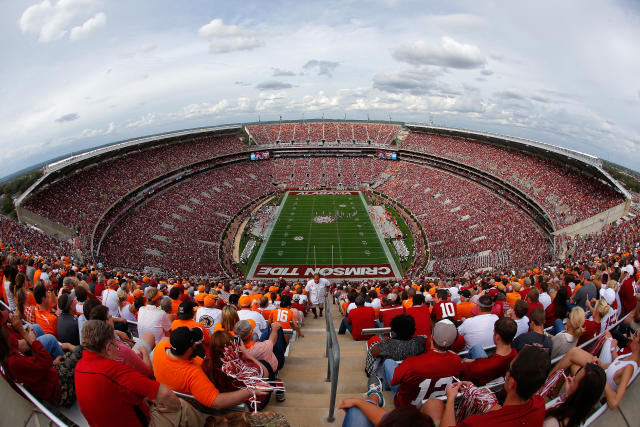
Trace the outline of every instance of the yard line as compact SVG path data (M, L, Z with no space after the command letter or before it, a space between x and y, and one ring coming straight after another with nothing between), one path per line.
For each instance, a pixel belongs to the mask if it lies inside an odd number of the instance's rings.
M309 257L309 250L311 242L312 228L313 224L314 212L314 206L316 198L314 197L312 198L312 202L311 211L312 215L309 221L309 226L307 238L308 243L306 252L305 261L308 266L309 263L308 259Z
M338 242L338 247L340 259L340 264L344 263L343 262L342 257L342 248L340 242L339 222L338 218L335 220L336 226L336 231ZM334 211L335 213L336 209L335 198L337 196L332 196Z

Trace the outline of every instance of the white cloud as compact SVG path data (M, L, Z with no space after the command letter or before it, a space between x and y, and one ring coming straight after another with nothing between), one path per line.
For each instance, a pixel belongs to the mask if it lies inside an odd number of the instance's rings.
M81 26L72 27L69 38L72 40L78 40L86 37L96 30L102 27L106 24L106 16L103 12L99 12L94 16L85 21Z
M19 21L20 30L24 33L32 33L38 35L38 41L45 43L61 39L68 33L69 29L73 22L91 12L98 3L96 0L58 0L56 3L49 0L42 0L42 1L27 8L23 13ZM93 19L98 18L98 25L103 25L105 23L99 24L100 20L105 20L104 13L100 19L99 14L85 22L83 26ZM76 30L76 33L83 32L80 30ZM79 28L83 27L74 27L74 29Z
M421 40L401 46L393 51L392 56L398 61L407 63L411 65L433 65L452 68L464 69L481 68L486 64L486 59L477 46L460 43L449 36L442 37L440 46L433 46Z
M222 54L237 51L247 51L255 49L264 45L262 41L257 38L254 32L237 25L226 25L221 18L215 18L207 24L200 27L198 32L201 37L211 40L209 52L213 54Z
M246 51L255 49L264 45L264 43L254 37L238 37L231 40L231 42L221 42L211 43L209 51L213 54L219 54L231 52L236 51Z
M139 120L132 122L128 123L125 127L128 128L132 128L143 127L148 126L153 124L157 121L158 117L157 114L153 113L148 113L140 118Z
M227 37L231 37L240 35L243 31L240 26L234 25L225 25L221 18L215 18L207 24L200 27L198 32L201 37L208 38Z
M107 135L112 134L118 127L113 121L108 124L106 128L102 128L86 129L82 130L80 137L85 138L89 138L97 136Z

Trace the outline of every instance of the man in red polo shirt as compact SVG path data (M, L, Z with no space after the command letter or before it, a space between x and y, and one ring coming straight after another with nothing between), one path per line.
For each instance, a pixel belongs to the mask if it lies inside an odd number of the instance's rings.
M496 350L494 354L488 357L481 345L473 346L469 353L472 359L463 359L462 370L462 379L470 381L478 386L482 386L495 379L504 376L512 361L518 354L516 350L510 346L517 330L517 324L513 319L504 317L495 322L493 339L496 346Z
M343 319L339 329L338 334L345 334L347 329L350 331L354 339L358 341L363 340L367 340L372 337L369 335L362 335L362 330L366 328L375 328L375 310L371 307L364 307L364 296L360 295L355 299L356 308L350 310L348 316Z
M545 418L545 402L543 398L533 394L544 384L550 369L550 359L548 353L538 346L527 346L521 350L512 363L506 374L504 388L507 394L503 406L497 405L488 412L484 414L469 416L456 425L462 427L511 426L537 427L542 426ZM422 407L422 412L430 416L436 425L443 427L449 427L456 426L454 404L455 398L461 386L471 383L458 382L448 387L446 391L447 400L445 405L440 399L431 399Z
M180 399L167 387L146 377L140 373L125 365L112 359L116 350L113 327L107 323L99 320L88 320L82 329L83 354L75 369L75 384L77 399L82 413L91 426L169 425L200 426L204 424L204 416L195 410L191 405ZM144 398L154 401L155 405L150 409Z

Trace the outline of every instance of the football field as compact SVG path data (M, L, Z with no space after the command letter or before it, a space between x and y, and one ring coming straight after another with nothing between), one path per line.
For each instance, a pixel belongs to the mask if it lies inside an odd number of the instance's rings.
M387 246L372 224L362 194L355 191L291 191L286 193L276 211L277 219L260 248L249 273L249 278L277 278L300 279L307 278L317 272L326 277L336 279L391 278L398 276L398 271Z

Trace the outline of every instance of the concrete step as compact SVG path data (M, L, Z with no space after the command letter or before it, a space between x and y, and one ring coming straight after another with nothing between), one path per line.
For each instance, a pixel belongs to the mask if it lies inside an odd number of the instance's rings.
M336 409L335 412L335 420L330 423L327 420L328 412L328 408L301 408L297 407L273 406L273 410L285 416L292 427L307 427L330 426L341 426L344 418L344 411ZM268 408L272 408L272 403L269 403Z
M273 400L269 405L269 409L282 413L292 426L308 426L341 425L344 417L344 410L335 410L335 421L329 424L326 420L329 408L331 383L326 381L327 367L328 360L325 356L326 346L326 318L314 319L308 316L301 331L304 335L291 344L289 355L279 376L285 383L287 400L280 403ZM349 333L338 337L341 358L337 389L336 407L345 398L351 397L362 398L367 388L367 378L365 372L366 342L354 341ZM332 321L337 330L342 319L335 306L331 306ZM385 392L385 399L393 406L390 392Z
M305 366L311 369L318 369L322 367L326 370L328 358L323 357L302 357L292 356L288 358L282 371L284 372L288 366ZM341 358L340 370L344 367L347 369L362 369L364 373L365 362L364 358L354 358Z

